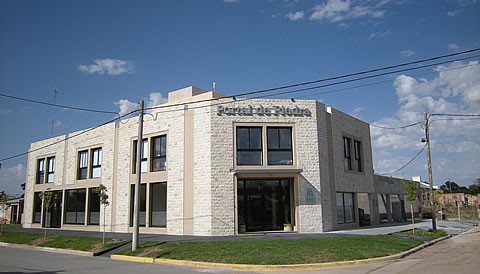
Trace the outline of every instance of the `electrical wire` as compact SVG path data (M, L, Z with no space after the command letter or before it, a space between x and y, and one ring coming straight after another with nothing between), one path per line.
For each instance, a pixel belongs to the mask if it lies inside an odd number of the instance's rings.
M429 116L446 116L463 117L480 117L480 114L432 114Z
M171 104L167 106L159 106L147 108L145 110L150 110L182 105L206 102L227 98L234 98L247 95L262 93L294 87L338 79L359 75L405 66L415 64L426 62L430 61L454 56L474 52L480 50L479 48L462 52L425 59L415 61L391 66L385 67L338 76L312 81L300 83L274 88L259 90L250 92L240 93L234 95L224 96L196 101L195 102L185 103ZM475 55L475 56L440 62L423 66L401 70L364 77L357 78L353 80L342 81L331 84L318 86L279 93L273 95L278 95L302 91L336 85L356 81L372 78L405 71L419 69L432 66L464 60L480 57L480 55ZM261 98L260 96L255 98Z
M395 127L387 127L381 126L371 123L369 124L372 126L383 129L401 129L406 128L420 124L424 123L422 122L424 121L418 121L418 122L411 124L403 126Z
M0 96L18 100L25 101L33 103L41 104L50 106L59 107L63 108L76 110L83 111L99 113L111 114L115 114L118 115L119 113L117 112L100 110L90 109L64 105L48 103L49 102L38 101L36 100L19 97L6 94L0 93Z
M75 137L86 133L105 125L106 125L115 121L130 114L138 111L139 110L134 110L124 115L120 116L119 117L108 121L94 127L85 130L73 135L70 135L62 139L49 144L35 149L12 156L1 159L0 158L0 162L1 162L29 154L36 151L52 146L58 144Z
M408 161L405 165L398 169L393 172L391 172L383 174L378 174L381 176L392 175L405 168L406 167L418 157L423 151L426 147L427 145L425 144L422 148L412 159Z

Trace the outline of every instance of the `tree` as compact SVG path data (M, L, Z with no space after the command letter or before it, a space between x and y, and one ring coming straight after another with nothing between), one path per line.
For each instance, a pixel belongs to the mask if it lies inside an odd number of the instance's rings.
M404 190L407 194L407 199L410 204L411 208L412 222L412 227L413 235L415 232L414 214L413 207L413 203L416 202L417 198L417 183L413 181L409 180L410 181L404 180L402 180L402 182Z
M41 193L40 192L40 197L43 201L44 207L46 211L45 221L44 226L44 238L46 238L47 233L48 215L48 211L51 207L53 205L53 201L57 199L57 194L47 189L48 190Z
M469 186L469 193L473 195L480 194L480 178L477 178L473 183L473 184Z
M106 206L110 205L108 199L109 197L107 193L107 188L102 184L100 184L95 190L98 194L100 198L100 202L103 206L103 232L102 241L104 245L105 243L105 239L106 215Z
M7 195L3 195L0 200L0 209L2 210L4 218L3 216L1 220L0 219L1 227L0 232L0 236L3 235L3 225L6 221L7 220L6 215L7 210L10 206L7 202Z

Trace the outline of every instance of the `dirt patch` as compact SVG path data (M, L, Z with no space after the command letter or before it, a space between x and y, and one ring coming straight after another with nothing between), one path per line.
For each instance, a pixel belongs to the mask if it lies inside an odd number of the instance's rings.
M51 238L47 238L41 237L43 238L39 238L32 241L31 244L36 246L48 241L52 240Z
M103 250L104 248L102 243L98 243L96 244L88 251L93 252L98 252Z
M144 250L136 256L143 257L149 254L150 253L158 251L160 251L163 249L159 247L150 247L152 248L148 248Z

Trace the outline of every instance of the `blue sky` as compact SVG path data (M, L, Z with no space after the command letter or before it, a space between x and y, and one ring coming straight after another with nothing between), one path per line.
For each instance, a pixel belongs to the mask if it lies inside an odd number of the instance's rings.
M150 105L164 102L168 92L191 85L210 91L215 81L217 91L227 95L313 80L426 58L480 47L480 3L476 0L401 1L387 0L344 1L340 0L304 1L271 0L137 1L17 1L0 1L0 93L44 101L53 102L53 89L58 88L57 103L113 111L125 111L144 98ZM368 122L391 127L405 125L422 120L424 111L431 113L480 113L480 74L479 57L461 62L407 72L340 86L282 96L317 100ZM480 176L480 124L479 120L457 121L440 120L432 123L431 135L434 184L439 185L450 179L461 185L469 185ZM50 137L50 127L53 116L53 108L0 97L0 159L26 151L32 142ZM391 172L402 166L422 148L423 129L418 126L400 130L380 130L372 127L374 167L378 174ZM54 135L59 135L97 125L112 118L111 114L95 114L57 108ZM21 192L19 186L25 179L26 156L2 162L0 173L0 189L12 194ZM413 162L394 176L401 177L421 176L427 181L426 156L425 151ZM318 93L342 88L350 89L326 94Z

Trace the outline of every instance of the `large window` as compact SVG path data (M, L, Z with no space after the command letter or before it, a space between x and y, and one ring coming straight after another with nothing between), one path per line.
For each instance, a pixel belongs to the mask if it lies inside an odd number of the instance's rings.
M344 144L344 166L346 170L352 170L351 155L351 139L346 137L343 138Z
M101 175L101 165L102 153L102 149L100 148L94 148L96 149L92 149L92 161L91 174L91 178L99 178Z
M237 165L262 165L262 127L237 127L236 130L237 159Z
M55 162L55 157L50 157L48 158L47 159L47 165L48 163L47 170L47 183L52 183L54 182L54 178Z
M140 193L139 202L139 226L145 226L146 224L146 184L140 184L140 190L139 195ZM130 213L130 226L133 226L134 200L135 194L135 186L133 183L131 186Z
M269 165L293 165L292 140L292 131L291 127L267 127L267 156Z
M41 218L42 204L42 200L40 196L40 192L36 192L34 193L33 208L33 223L41 223Z
M360 172L362 171L361 154L361 142L355 140L354 143L354 154L355 170Z
M43 184L45 179L44 180L45 172L45 159L39 159L37 162L37 166L36 183L39 184Z
M142 173L147 172L148 160L147 156L148 154L148 139L144 139L142 140L141 153L141 171ZM132 162L133 168L133 173L136 173L136 167L137 147L137 143L136 139L133 143L133 164Z
M166 168L166 135L162 135L164 136L160 136L152 138L152 166L151 170L154 171L164 171Z
M337 216L337 223L341 224L344 223L352 223L355 221L354 214L354 206L353 193L349 193L337 192L336 194Z
M77 179L87 179L88 173L88 150L83 150L85 151L80 151L78 154L78 166Z
M167 202L167 183L151 183L150 186L150 226L155 227L166 227L166 222L167 212L166 208Z
M90 188L89 190L88 217L88 224L91 225L99 225L100 215L100 198L98 193L95 188Z
M85 216L86 194L86 189L76 189L72 190L66 190L65 193L65 224L78 224L85 225Z

